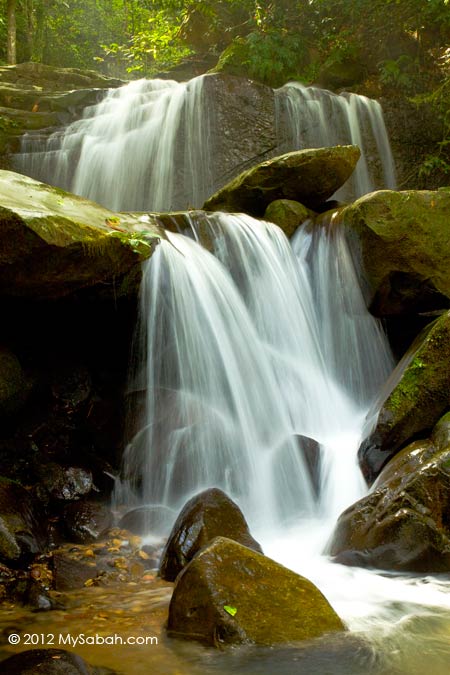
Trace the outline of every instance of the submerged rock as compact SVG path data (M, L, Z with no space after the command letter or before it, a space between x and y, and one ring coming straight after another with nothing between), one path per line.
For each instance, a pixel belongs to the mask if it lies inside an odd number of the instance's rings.
M449 187L436 191L411 191L397 192L384 190L364 196L343 210L340 217L343 223L357 234L360 244L362 262L371 288L370 307L376 315L389 315L402 314L418 311L428 311L449 306L450 302L450 194Z
M372 493L349 508L340 516L330 546L331 555L337 556L337 561L349 564L390 570L425 573L450 571L450 523L448 515L450 511L450 445L448 437L449 418L448 414L434 429L432 440L418 441L405 448L387 464L377 479Z
M120 294L120 281L145 259L151 255L155 245L159 242L162 232L150 218L129 214L116 214L92 202L24 176L8 171L0 171L0 293L5 295L50 298L61 297L81 288L103 284L115 285L116 292Z
M160 535L168 532L172 523L175 515L172 510L167 507L161 506L143 506L134 509L126 513L120 520L118 524L119 528L127 530L134 534L139 535L153 534Z
M114 675L115 671L107 668L91 666L81 657L75 653L59 649L35 649L22 652L9 657L0 663L3 672L9 675L32 675L36 673L42 673L46 675Z
M415 343L406 358L406 362L401 362L391 377L394 382L401 376L398 383L384 402L379 413L377 425L373 433L364 441L359 450L359 460L364 475L369 482L373 482L383 466L396 452L419 434L426 436L442 415L450 406L450 310L436 320Z
M200 549L211 542L216 537L226 537L258 552L262 552L260 545L254 540L250 533L244 517L238 506L220 489L212 488L197 495L187 502L180 513L174 525L162 555L159 572L162 578L169 581L174 581L179 573L189 562Z
M27 490L17 483L0 477L0 559L8 564L19 564L30 559L35 554L42 551L46 544L46 536L44 528L44 514L40 505Z
M226 538L218 537L208 546L200 551L178 577L170 605L168 625L169 633L174 636L201 641L213 646L248 642L263 645L277 644L314 638L329 632L346 630L343 623L317 588L308 580L285 568L268 558Z
M205 202L203 209L210 211L243 212L253 216L262 217L269 203L279 199L286 199L298 201L312 209L318 207L332 195L350 176L355 168L361 152L356 146L336 146L334 147L295 151L266 161L241 174Z

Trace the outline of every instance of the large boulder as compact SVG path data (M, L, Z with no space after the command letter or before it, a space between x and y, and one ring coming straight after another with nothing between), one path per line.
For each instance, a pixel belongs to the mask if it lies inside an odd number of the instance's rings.
M216 488L211 488L197 495L187 502L180 513L174 525L162 555L159 572L162 578L169 581L174 581L179 573L189 562L199 550L217 537L226 537L235 541L258 552L262 552L260 545L254 540L250 533L244 517L238 506L222 491Z
M267 207L263 216L264 220L271 222L279 226L289 239L295 233L296 229L313 215L304 205L294 200L282 199L271 202Z
M450 420L448 414L435 428L431 440L416 441L396 455L384 468L374 485L372 493L346 510L339 518L329 551L340 562L390 570L425 573L450 571L450 522L448 516L450 511Z
M375 429L359 448L359 460L364 475L369 482L373 482L383 466L397 451L419 435L426 436L442 415L450 406L450 311L446 311L419 338L391 376L391 382L398 382L382 405Z
M332 196L337 189L349 178L355 168L361 152L356 146L336 146L334 147L294 151L266 161L241 174L206 201L203 208L208 211L244 212L257 217L262 216L270 202L280 199L288 199L300 202L309 208L315 209Z
M371 311L379 316L402 314L420 311L429 311L450 306L450 196L450 195L450 187L436 191L380 191L364 196L341 211L340 219L358 237L362 261L371 290L369 301Z
M46 534L44 528L44 514L40 505L25 488L13 481L0 478L0 560L12 565L19 564L28 560L35 554L43 550L46 544Z
M98 285L111 285L120 295L121 289L120 282L136 269L141 261L150 256L162 233L155 220L147 216L128 214L116 214L92 202L13 172L0 171L0 294L15 296L28 296L51 299L63 296L82 288Z
M317 588L308 580L287 569L270 559L226 538L218 537L207 547L201 550L178 577L169 609L168 629L171 635L200 641L213 646L249 642L264 645L292 642L314 638L329 632L345 630L343 623Z

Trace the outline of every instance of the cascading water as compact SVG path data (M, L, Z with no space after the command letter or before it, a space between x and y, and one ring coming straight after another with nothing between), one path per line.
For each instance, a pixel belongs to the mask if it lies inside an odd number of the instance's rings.
M201 205L211 192L210 172L209 121L208 109L203 100L203 76L185 83L163 80L139 80L110 91L98 105L87 107L82 118L43 142L29 134L24 137L20 154L16 156L16 165L18 169L39 179L98 202L114 210L167 210L187 207L193 204ZM185 203L184 197L187 193L191 203Z
M359 196L380 188L396 189L395 167L381 107L377 101L353 93L337 95L329 91L314 87L306 87L294 81L276 90L276 101L279 144L287 150L350 144L354 144L361 148L361 156L357 169L349 180L336 194L337 199L346 199ZM382 158L381 175L377 175L374 158L378 156Z
M340 464L344 455L353 465L364 415L379 387L390 372L392 361L383 335L376 321L367 313L349 251L339 230L329 237L324 227L314 255L310 255L315 236L302 229L296 238L293 250L279 228L243 215L214 214L208 217L209 240L215 256L185 236L169 234L169 242L162 242L146 267L141 304L141 329L138 349L146 354L146 377L139 373L133 388L146 390L146 416L128 447L125 474L141 486L143 499L178 509L188 496L210 485L220 486L238 500L252 524L267 527L316 513L317 508L302 456L302 437L313 439L322 446L322 483L320 509L335 513L342 505L342 496L335 495L332 447L337 442L342 446ZM344 498L349 503L363 495L362 480L356 469L351 471L353 487L347 485ZM350 295L344 295L344 287L354 288Z
M162 211L199 207L223 182L222 175L216 175L211 158L223 151L216 149L215 138L233 133L232 125L240 121L230 121L231 129L223 129L224 114L217 101L212 101L204 86L207 76L202 76L185 83L161 80L139 80L109 91L98 105L87 107L82 118L44 140L39 134L29 133L23 137L20 153L15 156L15 165L18 171L96 201L113 210L145 210ZM276 91L273 142L278 144L272 155L302 148L354 143L361 147L362 155L353 177L337 194L338 198L358 197L377 188L395 188L395 172L381 108L376 101L354 94L338 96L327 91L292 83ZM258 158L234 156L240 151L235 148L228 159L228 173L239 173L241 162L258 162Z

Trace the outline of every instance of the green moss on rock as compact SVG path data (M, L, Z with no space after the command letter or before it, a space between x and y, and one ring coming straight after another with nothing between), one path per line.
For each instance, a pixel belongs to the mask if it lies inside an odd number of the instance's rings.
M400 314L413 310L433 309L447 306L450 296L450 190L430 191L415 191L395 192L386 190L364 196L341 212L341 221L356 234L359 240L362 260L367 277L372 289L371 308L378 315Z
M239 175L204 203L203 209L209 211L243 212L261 218L270 202L280 199L286 199L298 201L313 210L327 200L351 175L360 156L360 150L355 146L336 146L334 147L295 151L266 161Z
M317 637L325 633L345 630L343 623L317 588L309 581L262 555L226 538L218 537L196 555L178 577L170 605L168 627L170 635L201 641L213 646L247 642L266 645L300 641Z
M263 217L264 219L277 225L281 228L288 238L292 236L298 227L311 217L311 211L297 201L285 199L272 201L267 207Z

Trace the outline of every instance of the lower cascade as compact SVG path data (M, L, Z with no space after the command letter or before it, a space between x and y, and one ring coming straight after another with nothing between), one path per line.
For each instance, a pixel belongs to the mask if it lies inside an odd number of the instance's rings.
M192 213L190 230L180 234L169 233L146 266L142 285L140 319L129 396L145 395L144 412L133 419L119 496L132 502L163 505L172 511L171 521L189 497L212 485L223 489L239 504L267 555L311 579L322 591L352 631L365 635L374 645L387 647L395 665L397 645L408 639L410 625L423 615L437 616L448 603L448 588L444 580L391 576L329 562L325 548L339 514L368 491L356 462L356 451L363 437L365 417L393 367L393 359L380 323L367 312L357 265L343 229L327 216L313 229L307 221L289 242L277 226L242 215Z

